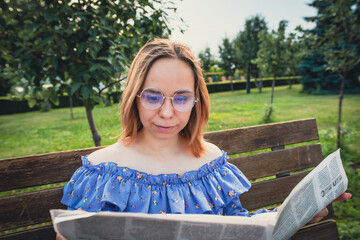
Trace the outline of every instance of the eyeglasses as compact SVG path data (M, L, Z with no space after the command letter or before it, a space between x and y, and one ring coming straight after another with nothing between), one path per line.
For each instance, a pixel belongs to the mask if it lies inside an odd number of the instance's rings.
M186 90L181 90L176 92L173 97L168 97L164 96L160 89L154 88L147 88L142 91L140 95L136 96L140 98L140 101L143 107L150 110L155 110L159 108L163 105L165 99L167 98L172 100L172 104L175 109L180 112L185 112L190 111L198 100L194 97L193 93L190 92Z

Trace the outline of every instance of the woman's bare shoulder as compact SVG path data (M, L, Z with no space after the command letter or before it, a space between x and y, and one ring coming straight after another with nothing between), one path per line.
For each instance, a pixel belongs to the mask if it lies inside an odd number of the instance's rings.
M114 162L120 165L122 157L126 154L126 148L119 142L117 142L113 144L93 152L88 157L88 159L92 165L95 165L106 162Z
M208 151L200 158L203 158L203 161L207 163L210 162L215 159L221 156L222 156L222 151L215 145L209 142L206 142L205 140L205 146L207 149Z

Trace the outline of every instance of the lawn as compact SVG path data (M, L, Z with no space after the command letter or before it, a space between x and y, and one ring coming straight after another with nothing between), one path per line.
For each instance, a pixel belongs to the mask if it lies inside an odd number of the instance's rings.
M19 156L90 147L94 146L91 134L83 107L75 107L74 111L75 119L71 119L69 109L56 109L49 112L33 112L0 116L0 159ZM316 96L300 93L301 85L295 85L291 90L286 87L277 87L275 90L273 122L315 117L317 120L322 144L325 144L324 155L336 149L335 145L338 101L338 97L334 95L320 95ZM261 95L253 88L251 94L246 94L244 90L211 94L211 112L209 121L206 131L210 131L261 124L265 109L269 102L270 88L265 88ZM360 95L346 95L343 102L343 128L345 135L346 146L356 150L357 160L360 156L360 101ZM118 105L107 106L96 106L93 111L95 122L102 139L102 145L107 145L116 141L116 137L121 133L121 128Z
M74 109L75 120L70 119L70 109L57 109L47 113L35 112L0 116L0 159L19 156L82 148L94 146L91 134L83 107L78 107ZM316 118L318 125L324 156L336 150L336 131L338 111L338 95L310 95L300 92L301 86L295 84L291 90L286 86L276 88L274 98L274 111L272 121L276 122L307 118ZM360 163L360 95L346 95L343 102L343 111L342 126L344 138L344 144L342 148L342 156L349 178L349 190L353 195L352 200L339 204L335 204L336 215L338 216L339 230L343 239L360 239L360 189L359 172L350 168L351 164ZM209 122L206 131L210 131L261 124L263 123L263 117L270 100L270 88L264 88L263 93L259 94L256 89L252 89L251 94L246 94L244 90L211 94L211 112ZM99 105L94 108L93 113L98 130L102 138L102 144L107 145L116 141L116 137L121 133L121 126L119 118L119 109L118 105L104 106Z

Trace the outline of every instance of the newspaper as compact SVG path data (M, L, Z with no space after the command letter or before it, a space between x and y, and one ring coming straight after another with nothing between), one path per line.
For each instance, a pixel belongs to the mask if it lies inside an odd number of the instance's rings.
M295 186L289 195L284 201L278 213L272 239L277 240L287 239L290 237L324 208L343 193L344 193L348 185L348 180L341 161L340 154L340 149L327 156L316 168L315 168Z
M279 211L260 214L249 217L188 214L154 214L132 213L106 212L91 213L85 212L61 210L55 209L50 211L55 231L69 240L76 239L114 239L124 240L161 239L188 240L192 239L205 240L213 239L226 240L238 239L257 240L282 240L290 237L318 213L346 190L348 182L340 157L340 150L337 150L326 158L303 179L297 184L283 203Z

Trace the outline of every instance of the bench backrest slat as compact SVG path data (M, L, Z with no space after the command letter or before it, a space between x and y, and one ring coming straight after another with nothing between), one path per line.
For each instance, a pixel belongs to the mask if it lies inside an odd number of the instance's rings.
M309 240L307 239L316 240L339 240L339 234L338 236L337 226L335 221L328 220L328 221L323 222L318 224L310 225L312 226L307 226L303 228L293 236L292 235L291 240Z
M49 210L51 209L66 208L60 203L63 193L62 187L56 188L20 194L0 198L0 231L41 223L51 221Z
M56 183L61 182L68 181L74 172L81 164L81 156L89 154L94 151L103 147L92 148L52 153L5 159L0 160L0 172L4 172L7 174L0 174L0 192L10 190ZM7 183L11 182L11 184Z
M322 161L322 157L321 146L320 144L310 144L312 145L300 146L282 150L260 153L254 154L231 158L228 161L236 166L245 174L247 178L251 180L288 172L300 170L316 166Z
M30 229L18 232L0 236L0 240L6 239L7 240L52 240L56 238L56 235L54 230L52 226L41 226L41 227L34 229Z
M316 119L304 119L306 120L301 120L270 124L227 130L213 132L204 134L204 138L215 144L221 149L225 150L229 154L233 154L247 152L275 147L311 141L319 139L316 122Z

